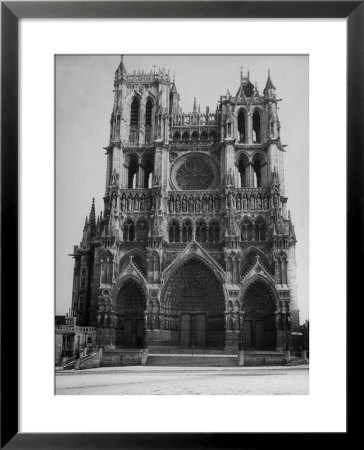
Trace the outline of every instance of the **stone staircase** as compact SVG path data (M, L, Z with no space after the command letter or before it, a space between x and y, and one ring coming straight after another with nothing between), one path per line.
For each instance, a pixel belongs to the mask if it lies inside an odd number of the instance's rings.
M160 354L153 353L149 353L146 364L148 366L168 366L191 367L238 367L238 355L229 354L199 353L158 353Z

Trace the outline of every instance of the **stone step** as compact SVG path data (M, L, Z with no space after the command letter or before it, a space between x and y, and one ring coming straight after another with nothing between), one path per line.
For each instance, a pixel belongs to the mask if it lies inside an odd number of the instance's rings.
M236 367L238 364L238 360L237 356L230 355L226 356L218 355L197 355L193 356L187 355L161 354L149 354L147 359L146 366L171 366L194 367Z
M154 347L148 350L150 354L159 354L188 355L224 355L228 352L224 349L182 349L179 347L164 347L158 348L160 347ZM238 350L229 350L228 353L234 355L238 354Z

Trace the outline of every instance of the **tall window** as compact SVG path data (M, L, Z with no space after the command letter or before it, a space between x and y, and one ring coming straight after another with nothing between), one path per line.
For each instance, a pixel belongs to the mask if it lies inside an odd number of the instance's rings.
M137 99L135 98L134 98L131 105L130 124L131 125L138 125L139 121L139 103Z
M150 160L148 160L145 165L144 172L144 188L151 188L152 186L152 176L154 168L153 162Z
M256 143L260 143L261 141L261 122L260 113L257 111L255 111L253 115L253 142Z
M182 232L182 241L184 242L188 242L192 240L192 223L188 220L183 223Z
M131 145L136 145L138 142L138 137L139 111L139 104L138 99L134 98L131 105L130 120L130 138L129 140Z
M255 231L255 238L254 236L255 241L265 241L266 235L266 229L264 220L261 218L259 218L255 223L255 227L254 225Z
M242 241L251 241L253 236L252 230L252 224L248 218L245 218L243 221L241 231L241 237Z
M146 106L145 125L145 143L149 146L152 142L152 109L153 107L151 99L148 99Z
M245 187L247 186L246 177L246 163L243 158L241 158L238 165L238 168L240 176L240 187Z
M253 167L254 171L254 187L261 187L262 185L262 164L259 158L254 161Z
M207 141L208 139L208 135L206 131L203 131L201 134L201 140L203 141Z
M189 135L186 131L184 134L183 132L182 138L183 142L188 142L189 140Z
M215 243L219 242L219 224L216 222L211 222L209 226L209 242L211 242Z
M199 132L195 131L192 133L191 140L194 141L198 141L199 137L198 133Z
M207 235L206 224L203 220L201 220L197 223L196 232L196 240L200 242L206 242Z
M128 167L128 188L132 188L132 189L136 188L136 178L138 166L136 161L134 158L130 160Z
M175 220L173 220L170 225L169 230L169 241L170 243L175 242L180 242L180 232L179 223Z
M134 228L134 224L132 220L130 218L124 223L123 232L124 230L123 236L123 240L126 241L134 241L135 232Z
M136 238L137 241L147 241L148 233L148 222L144 219L139 219L137 223Z
M238 116L238 126L239 138L239 142L240 142L244 143L246 140L245 121L245 114L243 109L240 109Z

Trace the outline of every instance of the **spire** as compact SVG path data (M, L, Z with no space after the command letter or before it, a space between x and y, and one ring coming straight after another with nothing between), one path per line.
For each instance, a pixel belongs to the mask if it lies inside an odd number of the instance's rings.
M174 80L172 84L171 91L173 93L177 93L177 91L176 86Z
M91 230L91 236L95 236L94 235L96 231L96 223L95 204L95 199L93 198L92 202L91 209L89 217L89 222Z
M264 91L265 92L270 89L276 90L274 89L276 89L271 79L270 73L270 69L268 69L268 76L266 84Z
M86 215L86 217L83 231L86 231L87 229L88 223L88 219Z
M196 97L194 97L193 109L193 113L196 113L197 110Z
M116 72L119 72L120 74L125 75L127 73L126 70L124 63L124 57L122 54L121 57L119 65Z

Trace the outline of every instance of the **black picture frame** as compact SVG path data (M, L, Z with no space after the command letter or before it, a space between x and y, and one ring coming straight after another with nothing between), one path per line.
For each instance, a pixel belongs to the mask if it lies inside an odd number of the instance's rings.
M180 434L158 433L61 433L18 433L18 302L18 274L15 269L18 265L18 138L18 23L21 18L258 18L347 18L347 255L347 301L361 291L359 283L363 275L363 249L364 151L364 1L257 1L221 1L207 2L119 1L67 2L57 1L1 2L1 390L1 448L18 449L56 449L75 448L80 449L123 448L127 449L146 448L215 448L270 448L273 443L282 447L307 445L313 436L310 432L295 437L290 433L188 433ZM352 431L348 421L347 433L337 433L334 443L347 444ZM327 435L315 433L315 446L327 441ZM353 350L348 342L348 361Z

